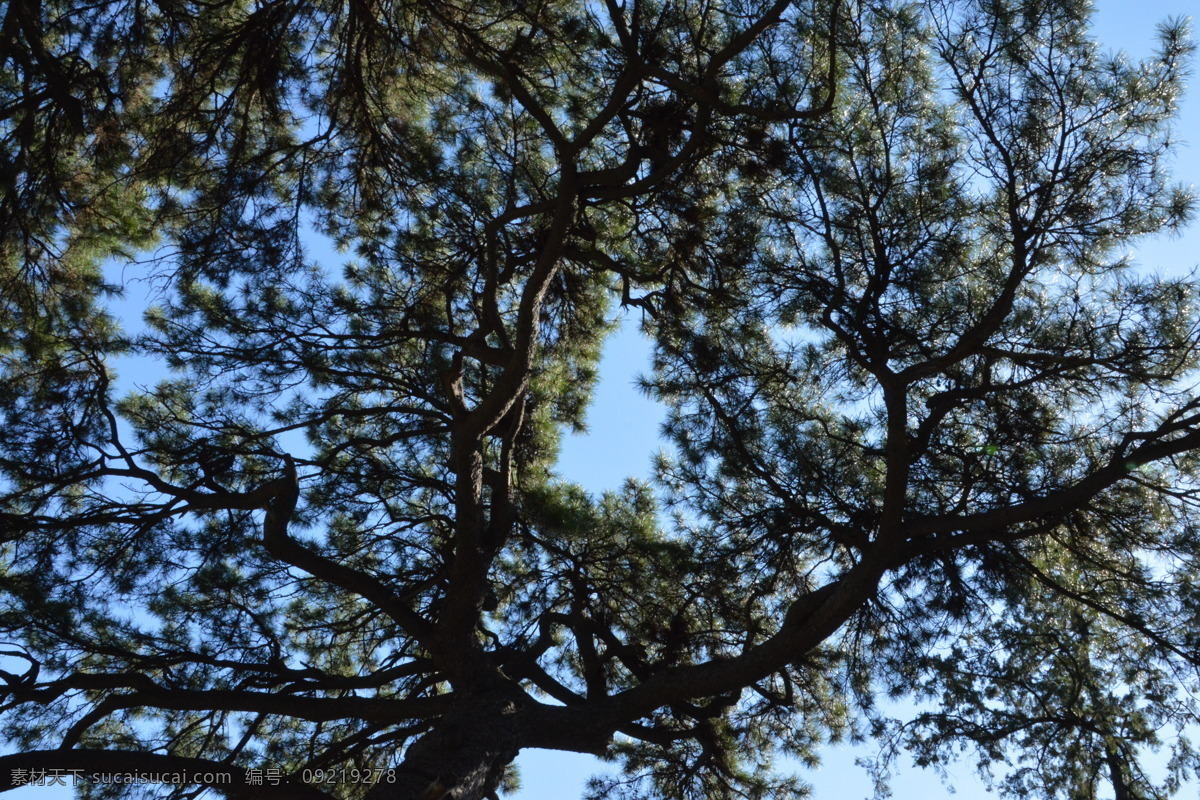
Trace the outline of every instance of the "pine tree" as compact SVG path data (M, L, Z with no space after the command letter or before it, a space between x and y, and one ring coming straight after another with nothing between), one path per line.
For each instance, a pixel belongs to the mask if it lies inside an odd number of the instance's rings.
M815 762L828 740L866 733L931 765L971 746L982 765L1013 763L997 784L1015 797L1161 798L1199 763L1183 738L1161 787L1138 758L1196 715L1199 535L1190 519L1200 462L1196 282L1137 274L1122 255L1130 242L1186 222L1192 197L1170 183L1171 124L1191 48L1181 25L1164 26L1159 54L1142 64L1105 56L1088 36L1088 3L1069 0L526 3L100 2L13 1L0 24L0 280L6 317L0 332L0 515L3 736L18 753L0 758L0 789L18 768L229 773L228 796L478 800L512 784L511 762L524 747L595 753L620 764L591 794L627 798L795 797L802 784L774 768L780 754ZM602 343L621 307L639 310L656 351L646 388L671 409L657 483L592 497L554 468L561 432L582 427ZM142 331L112 317L104 268L121 260L157 288ZM886 720L874 701L883 693L915 697L928 710L906 723ZM114 374L122 357L161 368L159 383L129 388ZM249 770L277 770L282 782L251 785ZM320 236L341 250L334 260L313 257ZM92 798L132 789L85 786Z

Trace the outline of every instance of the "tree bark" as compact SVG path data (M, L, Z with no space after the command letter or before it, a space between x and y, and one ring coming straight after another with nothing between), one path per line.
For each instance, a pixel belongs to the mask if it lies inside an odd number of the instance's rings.
M479 800L494 795L501 782L506 768L516 757L520 749L519 705L509 695L479 695L474 702L466 702L439 720L435 727L408 747L403 760L396 770L395 783L381 783L368 795L367 800Z

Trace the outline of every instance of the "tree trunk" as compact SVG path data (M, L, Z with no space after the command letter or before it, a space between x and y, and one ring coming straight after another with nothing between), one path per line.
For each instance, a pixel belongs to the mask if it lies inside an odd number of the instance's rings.
M517 705L507 697L481 696L474 702L468 701L441 719L433 729L410 745L401 764L395 770L395 783L381 783L368 794L368 800L481 800L495 793L503 777L505 769L516 757L520 750Z

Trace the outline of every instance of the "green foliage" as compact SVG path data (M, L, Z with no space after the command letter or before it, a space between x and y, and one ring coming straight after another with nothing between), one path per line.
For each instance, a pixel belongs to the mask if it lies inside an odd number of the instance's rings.
M1174 114L1191 48L1182 25L1164 26L1158 54L1142 64L1105 56L1087 33L1088 4L1069 0L541 3L99 2L16 1L6 7L0 34L0 518L3 735L12 747L82 759L96 749L286 771L398 767L396 784L321 786L328 797L477 799L516 785L510 762L528 747L597 753L618 763L589 793L631 798L789 798L805 788L778 768L784 755L815 766L826 743L872 734L882 743L879 776L902 750L933 767L967 748L1009 796L1081 800L1167 797L1199 764L1185 738L1200 659L1196 498L1200 317L1195 280L1135 274L1121 255L1131 241L1185 224L1193 199L1167 176ZM583 428L604 338L626 307L639 309L656 354L643 386L669 408L657 480L594 497L555 470L561 433ZM155 287L141 327L106 310L123 289L103 277L117 264ZM886 720L875 701L883 695L914 697L927 710L909 722ZM1173 748L1165 783L1137 765L1149 748ZM115 372L135 366L153 378L121 385Z

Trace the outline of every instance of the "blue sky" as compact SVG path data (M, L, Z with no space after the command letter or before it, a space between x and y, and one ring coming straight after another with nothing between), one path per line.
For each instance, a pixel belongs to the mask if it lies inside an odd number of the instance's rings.
M664 410L635 389L635 377L648 368L649 347L636 331L636 318L631 318L606 346L600 381L588 419L589 433L565 438L559 473L595 492L618 488L627 476L648 478ZM1141 0L1135 3L1105 0L1097 3L1096 36L1109 49L1124 49L1133 57L1145 56L1153 48L1155 26L1167 18L1184 15L1190 10L1186 0ZM578 796L587 777L607 766L590 756L548 751L528 751L519 757L523 787L514 800L569 800ZM814 788L815 800L859 800L870 796L871 785L863 770L855 765L855 758L873 753L869 747L829 749L820 769L800 773ZM953 796L959 800L979 800L990 797L967 762L950 771L950 779L958 793L951 795L937 774L903 766L892 785L894 800L939 800ZM1174 272L1188 269L1200 262L1200 226L1194 225L1179 238L1149 242L1141 245L1136 256L1144 268ZM1200 183L1200 97L1186 97L1178 127L1184 145L1179 152L1175 174L1183 183ZM30 787L5 794L14 800L65 800L72 795L64 789Z

